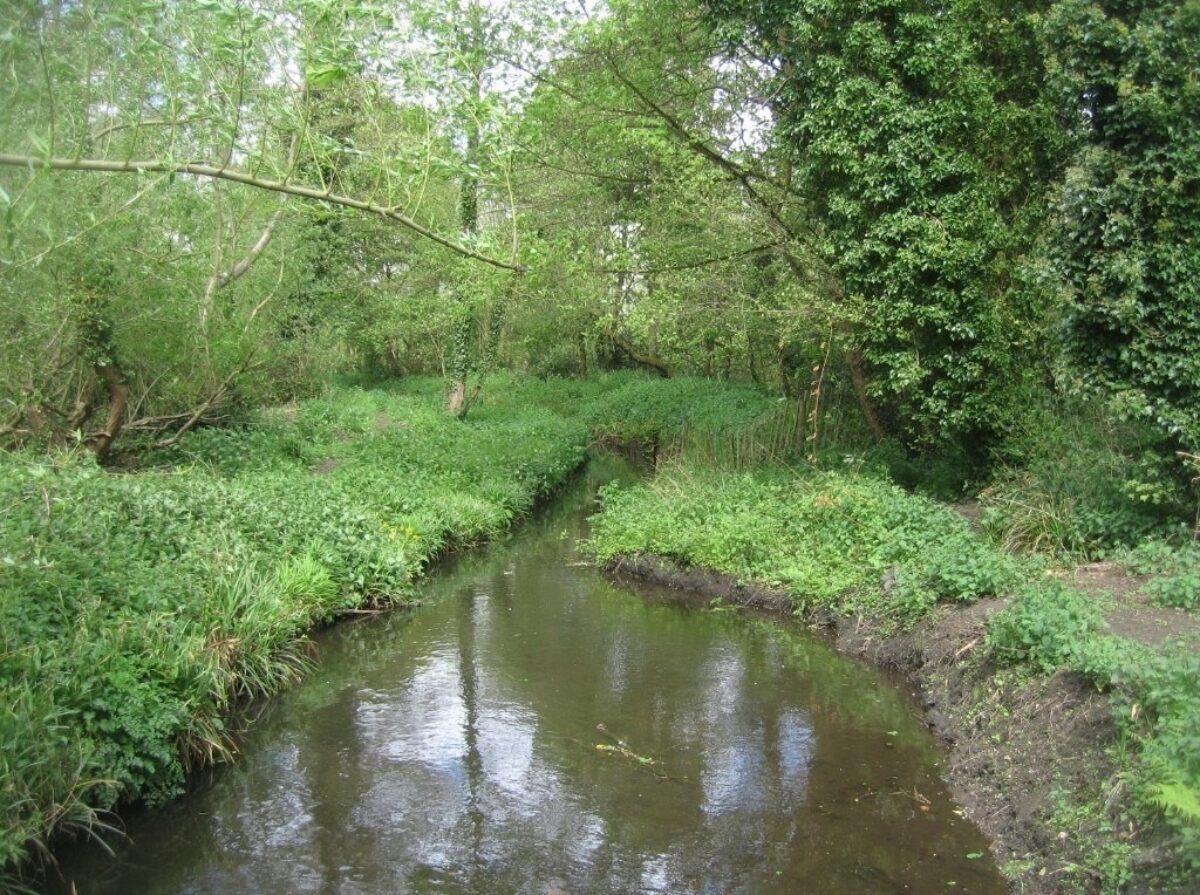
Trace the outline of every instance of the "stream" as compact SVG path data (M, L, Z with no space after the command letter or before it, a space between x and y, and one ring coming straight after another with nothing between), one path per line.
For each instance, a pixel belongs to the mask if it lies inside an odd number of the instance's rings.
M981 833L962 817L938 774L941 757L910 696L883 675L840 656L823 640L787 623L705 605L676 591L616 585L597 572L579 549L600 483L635 475L619 458L601 456L543 514L505 540L441 565L420 587L421 608L342 624L316 635L321 664L302 684L263 706L235 764L206 773L187 796L157 810L129 811L115 858L92 845L62 857L58 887L83 893L612 893L1007 893Z

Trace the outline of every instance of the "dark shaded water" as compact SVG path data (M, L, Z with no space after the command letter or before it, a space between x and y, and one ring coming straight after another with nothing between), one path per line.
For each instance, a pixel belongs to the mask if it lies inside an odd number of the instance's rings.
M603 580L576 550L599 481L628 473L616 460L596 460L584 481L544 518L506 542L440 571L424 586L424 608L334 628L320 638L321 667L304 684L272 704L246 741L243 758L190 796L162 810L132 816L116 861L92 849L63 862L63 876L85 893L610 893L1000 893L1006 891L979 832L960 817L938 777L936 749L907 698L882 677L840 657L820 641L771 621L683 605L672 592L631 592Z

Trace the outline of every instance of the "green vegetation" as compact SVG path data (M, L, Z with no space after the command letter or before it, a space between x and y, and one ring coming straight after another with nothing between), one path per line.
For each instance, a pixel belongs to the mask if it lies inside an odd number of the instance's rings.
M718 569L744 581L768 583L786 590L800 611L829 608L847 611L871 608L895 613L898 618L915 619L940 600L970 601L984 595L1003 593L1017 579L1016 563L972 534L964 518L928 499L914 496L885 481L866 474L818 473L796 474L782 467L768 467L738 474L678 464L661 470L652 482L631 489L606 491L602 514L595 519L594 547L600 560L645 553L667 556L684 564Z
M1122 771L1134 788L1143 820L1164 815L1177 834L1178 872L1183 878L1200 873L1200 658L1193 645L1178 644L1156 649L1105 632L1104 619L1092 600L1055 582L1037 581L1023 587L1010 606L989 625L988 640L999 662L1029 662L1039 673L1050 674L1062 669L1077 672L1112 695L1115 717L1122 736L1137 747L1136 758L1125 755Z
M1142 805L1159 805L1194 842L1198 776L1185 757L1198 720L1178 705L1196 670L1179 656L1140 656L1104 633L1102 601L1047 581L1043 568L1107 559L1154 576L1144 591L1153 607L1189 612L1200 606L1200 561L1193 545L1200 494L1200 134L1198 0L871 0L601 0L583 13L549 0L282 0L175 3L9 0L0 38L0 511L0 602L6 622L2 674L19 684L2 715L7 861L46 823L68 825L122 795L160 796L177 788L189 756L221 752L223 711L240 694L277 689L306 662L292 635L364 602L396 600L431 555L499 532L576 463L587 437L647 440L663 474L642 489L609 493L595 543L602 557L648 550L784 587L806 608L864 608L912 625L940 601L1016 595L991 632L994 657L1042 674L1068 667L1131 701ZM952 500L979 493L986 540L946 509L901 489ZM376 390L329 390L347 380Z
M1112 394L1125 416L1141 416L1195 450L1200 376L1200 251L1200 194L1195 177L1200 156L1200 134L1193 125L1200 113L1194 61L1200 46L1200 4L1171 0L1134 3L1065 1L1052 6L1045 31L1051 44L1048 71L1063 95L1072 96L1086 115L1087 129L1061 187L1062 221L1057 256L1071 298L1067 319L1069 347L1088 384Z
M1182 609L1200 609L1200 546L1193 541L1180 546L1162 539L1150 539L1141 543L1135 548L1126 552L1121 558L1131 572L1156 576L1147 584L1147 591L1157 604Z
M485 376L504 367L560 376L624 368L749 381L799 403L783 431L814 448L847 436L892 443L917 466L952 456L959 487L1011 462L1033 408L1085 401L1101 425L1136 424L1156 432L1153 465L1181 480L1180 451L1195 452L1197 139L1191 61L1200 51L1200 18L1194 2L1127 5L1100 0L848 2L844 0L606 0L604 14L579 17L543 0L518 0L498 10L471 0L277 0L250 11L235 0L172 7L148 26L142 4L120 0L98 7L19 0L0 40L0 65L10 72L0 110L0 324L10 334L0 367L0 437L11 444L84 442L103 455L133 432L163 440L263 404L318 393L334 374L444 374L455 413L469 413ZM94 54L89 35L103 32L113 53Z
M1148 538L1190 539L1196 501L1187 470L1172 456L1172 445L1157 429L1141 420L1115 421L1095 402L1080 399L1032 406L1008 441L1004 459L981 494L985 526L1008 549L1044 552L1062 558L1096 559L1115 554Z
M240 699L275 691L293 681L310 661L302 634L344 612L406 599L411 581L442 551L494 537L582 462L587 429L530 404L548 388L508 383L505 400L491 403L464 424L441 411L442 385L435 380L383 391L337 390L330 395L273 411L245 429L200 431L155 459L162 465L133 475L105 473L88 453L0 455L0 501L6 521L0 535L0 781L0 862L14 862L49 829L93 825L98 812L130 799L160 800L180 792L188 766L227 755L231 744L225 721Z
M736 41L766 48L783 61L776 107L786 137L780 150L794 157L794 189L807 196L825 229L818 250L845 292L841 313L859 323L854 341L876 374L875 391L910 444L964 443L979 451L995 438L1025 392L1047 307L1037 285L1016 270L1031 248L1066 139L1040 81L1026 8L991 2L890 2L865 4L851 0L801 0L773 3L707 0L723 31Z

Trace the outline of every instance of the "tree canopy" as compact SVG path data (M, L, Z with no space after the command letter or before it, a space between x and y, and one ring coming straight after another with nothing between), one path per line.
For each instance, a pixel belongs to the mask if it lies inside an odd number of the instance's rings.
M1115 400L1115 412L1147 419L1182 449L1196 448L1197 227L1197 3L997 2L621 0L579 6L544 0L445 3L310 0L70 3L21 0L0 35L4 101L0 106L0 321L13 336L3 351L1 427L10 440L80 438L104 453L123 429L166 439L254 404L316 391L331 375L442 371L465 413L481 375L502 365L564 375L620 366L747 379L839 414L868 438L897 440L908 452L959 450L981 465L997 454L1036 395L1079 388Z

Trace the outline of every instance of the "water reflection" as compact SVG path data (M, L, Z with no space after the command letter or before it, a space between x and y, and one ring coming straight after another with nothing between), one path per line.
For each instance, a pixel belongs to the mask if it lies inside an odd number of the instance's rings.
M932 745L904 700L874 675L833 655L824 645L767 624L675 606L669 594L632 595L579 566L573 540L585 533L586 488L574 504L506 545L460 564L428 584L427 605L416 613L336 629L323 639L323 666L315 677L281 701L250 737L243 762L218 774L212 786L161 812L132 820L133 842L115 863L88 851L63 865L80 892L479 892L644 892L997 893L1004 890L990 862L964 857L986 849L977 832L958 819L937 777Z

